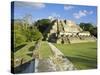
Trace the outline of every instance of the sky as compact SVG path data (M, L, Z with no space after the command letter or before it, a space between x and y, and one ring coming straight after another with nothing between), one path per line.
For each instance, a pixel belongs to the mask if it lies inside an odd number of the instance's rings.
M71 20L78 24L82 22L87 23L91 23L95 25L97 24L97 7L95 6L90 6L76 5L60 4L53 4L45 3L41 3L25 2L18 1L14 2L14 19L22 19L24 16L28 14L32 15L32 20L35 21L39 19L48 18L52 17L50 16L62 19L66 19Z

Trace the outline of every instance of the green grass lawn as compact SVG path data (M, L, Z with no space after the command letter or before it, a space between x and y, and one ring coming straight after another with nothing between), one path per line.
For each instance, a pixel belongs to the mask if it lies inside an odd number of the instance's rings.
M87 42L89 43L84 43L70 44L54 44L57 48L61 50L61 52L63 52L65 56L66 57L74 64L77 69L93 69L97 67L97 46L96 42Z
M46 41L42 41L41 44L41 46L39 52L41 57L43 58L47 58L52 55L52 53L49 46Z
M30 61L32 58L32 53L34 46L35 42L29 42L26 44L25 42L26 45L22 47L18 48L18 50L14 52L14 60L18 59L19 60L23 59L23 63ZM20 63L19 61L18 63L14 63L14 66L18 66ZM23 42L23 44L24 44L24 43Z

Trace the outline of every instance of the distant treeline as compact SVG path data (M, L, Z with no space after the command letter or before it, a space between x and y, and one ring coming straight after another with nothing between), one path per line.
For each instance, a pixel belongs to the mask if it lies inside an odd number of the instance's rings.
M91 34L92 35L96 37L97 39L97 26L92 25L94 24L88 23L80 23L79 25L83 30L84 31L89 31Z

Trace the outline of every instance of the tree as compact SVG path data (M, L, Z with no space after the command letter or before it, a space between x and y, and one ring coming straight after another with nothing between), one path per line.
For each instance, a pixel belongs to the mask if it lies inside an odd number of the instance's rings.
M95 27L90 23L80 23L79 26L85 31L90 31Z
M91 35L94 35L97 39L97 27L95 27L90 31Z
M97 27L95 27L90 23L80 23L79 25L83 30L84 31L89 31L91 34L92 35L96 37L97 37Z
M47 28L51 25L51 21L48 19L40 19L42 20L38 20L35 24L35 25L39 30L42 34L44 33Z
M50 25L52 25L51 21L48 19L40 19L42 20L38 20L35 24L35 25L40 32L41 32L43 36L43 40L46 40L47 34L47 32L46 32Z
M36 41L41 38L42 38L42 35L40 31L39 33L39 31L34 25L32 26L25 24L24 26L22 23L19 23L15 21L14 24L14 30L11 32L14 32L14 47L15 47L20 44L24 42L29 42ZM27 25L27 27L26 29L26 25Z
M39 30L35 27L29 27L29 31L28 29L29 33L29 37L30 41L36 41L42 38L42 35L40 31L39 33Z

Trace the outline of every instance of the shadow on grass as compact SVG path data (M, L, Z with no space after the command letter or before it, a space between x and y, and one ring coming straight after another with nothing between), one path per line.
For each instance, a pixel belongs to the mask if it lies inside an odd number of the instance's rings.
M90 48L93 50L97 50L97 48Z
M26 54L31 57L32 57L33 53L33 51L35 48L35 46L31 46L28 50L29 50L29 53Z
M33 56L33 53L31 52L26 54L31 57Z
M15 74L24 73L31 73L35 71L35 59L33 59L21 65L14 68L14 74L17 73Z
M80 70L83 69L96 69L97 67L97 60L91 60L83 58L82 57L82 56L78 56L74 57L70 56L65 56L65 58L67 58L73 63L76 68ZM83 57L84 57L85 56L83 56Z
M97 57L94 57L83 55L78 54L77 57L78 57L89 60L94 61L98 60L97 59Z
M35 46L31 46L29 49L29 51L33 51L35 48Z
M19 46L18 46L14 49L14 53L15 52L27 45L28 44L23 44Z

